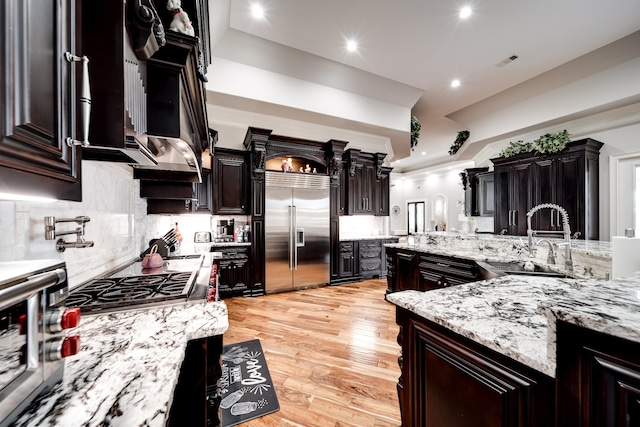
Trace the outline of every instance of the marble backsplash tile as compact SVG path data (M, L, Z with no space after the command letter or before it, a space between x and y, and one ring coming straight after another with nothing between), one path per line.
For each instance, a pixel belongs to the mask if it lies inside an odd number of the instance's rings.
M0 201L0 228L3 236L0 240L0 261L47 259L60 259L66 261L70 285L74 286L113 268L139 255L141 245L146 234L146 201L139 197L139 181L133 179L131 166L113 163L83 161L83 198L81 202L57 201L51 203ZM56 251L56 240L45 240L44 217L69 218L82 215L88 216L91 220L85 224L85 240L94 242L94 246L89 248L70 248L61 253ZM78 225L74 222L56 224L56 230L62 231L74 230ZM75 241L76 235L62 236L67 241Z
M368 215L358 215L348 216L340 216L340 239L345 240L373 236L388 235L389 233L388 217Z

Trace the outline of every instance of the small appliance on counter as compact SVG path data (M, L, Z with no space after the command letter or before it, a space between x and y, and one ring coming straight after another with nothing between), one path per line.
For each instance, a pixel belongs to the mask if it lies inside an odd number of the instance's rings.
M79 336L65 336L65 330L76 327L80 320L80 308L66 308L66 302L69 292L66 265L64 261L56 260L32 260L0 263L0 346L3 350L0 354L0 427L9 426L32 401L62 380L64 371L64 358L78 353L80 347Z
M195 233L194 238L194 243L210 243L212 240L211 232L207 231L200 231Z
M214 242L219 243L225 243L234 241L235 223L234 218L229 220L217 220L216 235Z

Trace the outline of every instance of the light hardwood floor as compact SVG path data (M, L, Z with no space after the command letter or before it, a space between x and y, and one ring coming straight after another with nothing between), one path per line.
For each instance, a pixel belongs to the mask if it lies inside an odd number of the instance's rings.
M240 424L246 427L276 426L333 427L376 427L399 426L400 422L396 385L400 372L397 362L401 350L396 342L398 327L395 322L395 306L384 300L386 281L373 279L359 283L274 294L253 298L233 298L225 300L229 313L229 328L223 337L224 345L257 338L260 339L280 404L280 411Z

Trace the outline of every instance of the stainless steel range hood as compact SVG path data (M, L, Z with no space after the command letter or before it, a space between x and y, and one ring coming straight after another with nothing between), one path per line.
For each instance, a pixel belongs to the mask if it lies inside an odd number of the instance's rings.
M174 137L175 133L158 131L152 134L154 128L153 124L149 123L150 129L143 142L139 142L139 154L146 156L147 162L139 162L131 165L134 169L134 177L142 179L169 179L175 181L202 182L201 164L202 144L194 140L194 134L184 104L180 102L180 112L172 115L173 121L177 123L179 128L179 134ZM155 111L153 105L148 105L151 112ZM162 120L160 116L157 120Z

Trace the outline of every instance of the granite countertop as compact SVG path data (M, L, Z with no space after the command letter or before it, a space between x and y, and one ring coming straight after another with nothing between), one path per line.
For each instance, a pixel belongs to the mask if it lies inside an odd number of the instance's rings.
M165 426L188 340L224 334L228 327L227 305L222 301L211 303L199 302L166 305L158 308L142 309L87 316L82 317L80 325L69 334L80 335L81 349L79 353L66 359L64 378L49 394L37 400L17 421L16 426L105 426Z
M532 258L525 239L513 237L467 235L440 236L435 236L433 232L420 237L421 243L389 243L384 246L422 253L442 255L490 263L495 262L523 262L530 260L536 264L570 277L580 279L605 278L605 271L610 271L611 265L611 249L610 242L590 241L582 242L573 239L571 251L574 258L574 267L573 271L566 270L564 264L564 250L558 249L557 264L547 264L546 259L547 248L536 246L536 251L541 252L539 256ZM600 260L600 264L593 264L596 268L587 270L584 265L575 262L576 258L581 255L588 257L596 257ZM592 261L581 261L585 264ZM564 243L560 239L558 243Z
M350 241L371 240L378 240L395 239L399 239L399 236L387 235L370 235L368 236L340 236L339 242L340 241Z
M535 369L551 377L555 377L555 322L559 319L598 331L634 341L640 341L640 271L626 278L607 281L510 275L494 279L425 292L417 291L404 291L386 295L387 300L489 348Z

